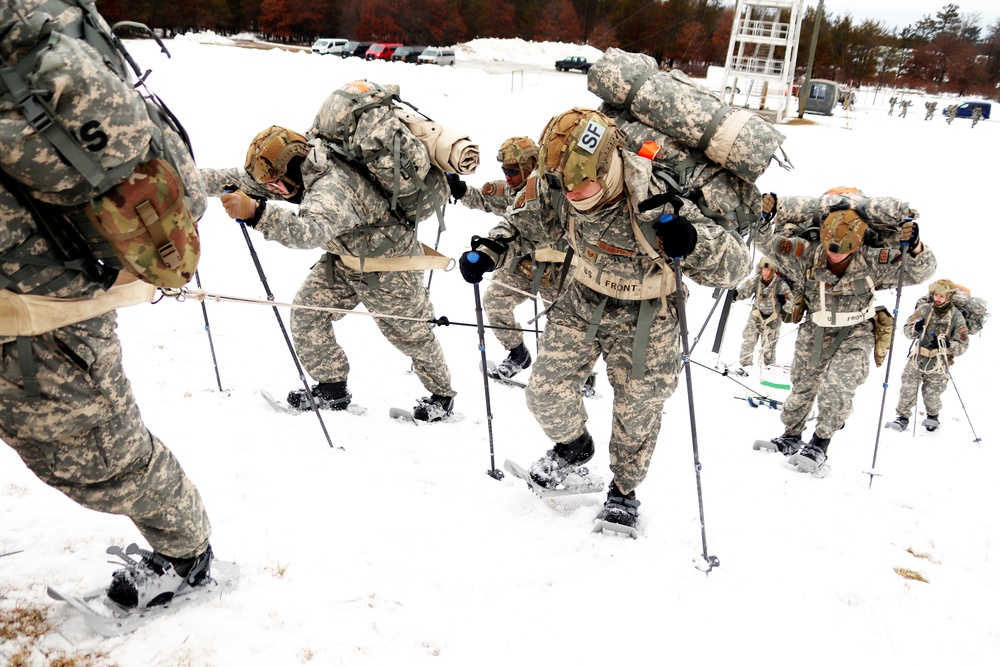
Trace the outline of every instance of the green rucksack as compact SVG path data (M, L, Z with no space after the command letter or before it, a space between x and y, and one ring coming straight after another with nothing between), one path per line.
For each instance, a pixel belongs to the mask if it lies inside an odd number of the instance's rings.
M13 267L7 274L0 268L0 287L21 293L45 294L57 291L68 279L58 274L40 284L37 275L61 264L69 272L79 272L106 289L123 270L159 287L181 287L193 277L201 250L196 223L205 209L205 193L184 129L159 99L145 87L143 74L95 8L93 0L24 0L0 5L0 182L32 215L50 250L39 256L38 238L29 238L0 256L0 266ZM137 91L125 67L127 60L143 88Z

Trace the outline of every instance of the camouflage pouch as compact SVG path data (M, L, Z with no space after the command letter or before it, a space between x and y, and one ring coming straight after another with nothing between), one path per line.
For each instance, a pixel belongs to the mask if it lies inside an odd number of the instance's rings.
M895 322L894 318L885 307L878 306L875 313L874 324L875 345L873 350L875 363L877 367L881 366L888 353L892 343L892 338Z
M802 319L804 313L805 307L804 295L798 294L789 302L784 305L781 310L781 320L783 323L798 324Z
M155 158L139 165L130 177L84 207L87 219L109 244L125 270L146 282L161 287L182 287L194 276L200 255L200 242L195 218L185 204L184 185L178 172L165 160Z

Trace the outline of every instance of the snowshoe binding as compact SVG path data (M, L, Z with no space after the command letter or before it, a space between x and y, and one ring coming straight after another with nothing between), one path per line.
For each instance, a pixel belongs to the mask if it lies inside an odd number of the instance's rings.
M186 559L173 559L161 554L141 549L134 542L124 551L118 546L109 547L107 553L117 556L126 566L113 574L111 584L107 592L108 599L126 609L142 609L167 603L176 595L197 587L211 583L211 568L213 553L210 545L201 555ZM135 559L135 554L141 558Z
M885 423L884 428L890 429L899 432L904 432L908 428L909 418L905 416L898 416L893 420Z
M517 347L511 349L506 359L497 366L497 373L500 379L510 379L531 365L532 358L530 353L522 341Z
M607 499L603 509L598 517L594 532L605 531L616 532L626 534L635 539L638 535L636 527L638 520L638 508L641 502L636 499L634 490L626 494L622 493L613 480L608 491Z
M317 408L336 411L349 409L352 397L348 390L346 381L314 384L311 390L312 396ZM287 403L292 409L305 412L312 410L312 405L306 395L305 388L290 391L287 396Z
M797 453L804 444L799 435L795 434L784 433L784 434L768 441L760 440L755 441L753 448L756 450L765 450L779 452L785 456L789 457Z
M412 412L413 419L417 421L422 421L430 423L441 421L445 419L453 414L454 397L433 394L429 397L423 397L418 399L418 403L414 408Z
M940 426L938 415L932 415L928 414L926 418L922 422L922 424L927 431L930 432L936 431Z
M594 397L596 394L595 384L596 386L596 373L590 373L582 388L582 395L587 398Z
M564 443L558 443L541 458L530 466L529 473L533 481L541 487L548 489L563 489L578 486L589 485L591 481L589 470L583 465L593 457L595 449L593 439L589 432L585 431L582 435L571 441Z
M830 442L830 438L820 438L814 434L809 443L796 453L788 458L788 463L800 471L805 472L817 477L824 477L830 472L830 467L826 464L828 447Z

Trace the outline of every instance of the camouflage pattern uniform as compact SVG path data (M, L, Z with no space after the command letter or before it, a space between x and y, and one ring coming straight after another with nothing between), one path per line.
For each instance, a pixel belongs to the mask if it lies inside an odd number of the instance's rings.
M894 108L897 101L897 98L898 97L894 96L889 99L889 104L890 106L889 110L888 115L893 115Z
M928 305L917 309L908 319L903 328L904 335L915 342L902 373L899 401L896 408L897 415L909 418L916 404L919 389L928 415L939 415L942 407L941 396L947 387L949 379L948 367L953 363L953 358L966 352L970 343L964 315L948 301L945 309ZM922 329L917 331L918 323L922 323Z
M899 117L904 118L906 117L907 111L912 102L908 100L904 100L899 102L900 108L900 112Z
M530 298L524 293L533 293L535 271L540 272L539 288L543 298L549 301L554 300L558 293L558 279L562 270L562 263L543 263L533 266L533 248L521 253L511 253L508 262L494 273L493 281L487 288L483 298L483 305L495 336L506 350L511 350L523 343L522 327L514 315L514 309ZM529 183L534 187L538 179L526 179L520 188L513 189L503 180L489 182L480 189L470 188L460 200L468 208L485 211L502 216ZM561 242L560 249L566 244ZM507 289L505 285L515 289Z
M932 120L935 110L936 112L937 102L932 102L928 101L930 102L925 102L925 107L926 111L924 120Z
M956 103L948 107L947 122L950 125L957 116L958 106Z
M874 325L871 318L846 326L817 326L810 315L822 312L820 289L822 285L828 312L848 313L865 311L873 301L875 290L895 288L899 280L899 250L863 246L856 250L843 276L838 278L827 266L826 250L820 242L810 242L794 236L780 236L767 227L756 239L756 247L774 261L778 271L788 282L795 293L803 296L807 313L799 326L791 372L791 394L784 403L781 415L786 434L799 435L804 431L813 402L817 401L818 413L815 436L828 440L846 423L857 387L867 378L875 342ZM927 280L936 269L936 258L925 244L922 253L906 259L903 285L913 285Z
M978 107L973 110L972 119L972 127L974 128L978 122L982 119L982 109Z
M614 391L613 420L610 444L610 466L618 489L627 495L645 479L659 433L664 403L676 389L681 368L678 322L672 308L661 310L660 300L640 301L609 297L575 280L566 284L556 304L550 309L538 359L526 390L527 405L548 438L555 443L571 442L586 431L587 414L580 389L599 356L606 360L608 377ZM668 186L651 173L651 162L622 149L617 149L624 163L625 197L592 211L578 212L563 196L555 197L545 182L532 173L522 197L489 236L520 236L523 242L538 246L559 242L573 226L580 248L603 246L613 252L615 275L631 272L634 277L645 275L652 263L641 251L632 231L629 208L637 205L641 193L670 191ZM693 205L687 202L682 212L693 222L699 236L694 251L680 262L685 275L700 284L731 289L749 272L749 252L739 238L703 217ZM635 347L641 314L653 312L643 368L634 365ZM635 213L637 217L659 216L658 212Z
M122 365L122 349L115 331L117 313L111 312L40 335L20 338L0 335L0 436L39 478L86 508L129 517L155 551L172 558L189 558L201 554L208 546L211 527L199 493L169 449L145 427ZM7 190L0 187L0 255L38 232L34 221ZM92 295L98 287L81 276L67 272L68 284L48 296L71 298ZM34 360L40 398L33 399L27 389L20 356L29 349ZM17 293L28 293L34 286L14 281L5 288ZM5 262L3 274L11 277L21 268L17 263ZM34 248L43 253L49 244L40 239Z
M414 227L389 210L389 202L381 190L348 164L329 154L322 140L315 138L301 168L304 185L298 212L276 206L267 206L255 228L267 239L298 249L323 248L327 254L315 264L296 294L293 304L350 310L362 303L369 312L416 319L375 318L375 323L389 342L412 360L414 372L430 393L450 397L455 395L443 351L427 320L434 319L433 308L423 284L423 271L359 272L346 267L340 255L364 258L387 258L424 255ZM332 325L347 314L293 309L291 319L293 343L305 370L319 383L346 382L350 368L346 354L337 341ZM201 170L209 196L218 196L229 183L249 194L282 200L263 186L257 184L243 168Z
M739 362L741 366L752 366L754 350L759 338L761 341L761 360L764 366L773 364L782 321L780 308L777 295L782 294L786 300L790 300L791 290L777 273L772 274L769 284L764 284L760 267L758 267L753 275L741 284L737 290L735 299L740 300L754 297L751 311L743 331L743 342L741 348Z

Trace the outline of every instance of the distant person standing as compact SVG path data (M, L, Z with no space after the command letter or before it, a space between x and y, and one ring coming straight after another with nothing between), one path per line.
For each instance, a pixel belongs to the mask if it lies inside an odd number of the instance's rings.
M978 107L974 109L972 116L972 127L974 128L978 122L982 119L982 109Z
M897 103L897 98L898 97L894 96L889 99L889 102L890 108L888 114L888 115L892 116L894 112L894 108L896 103Z
M952 104L947 109L947 123L950 125L957 115L958 104Z
M924 121L932 120L935 110L936 112L937 102L925 102L925 107L926 111Z

